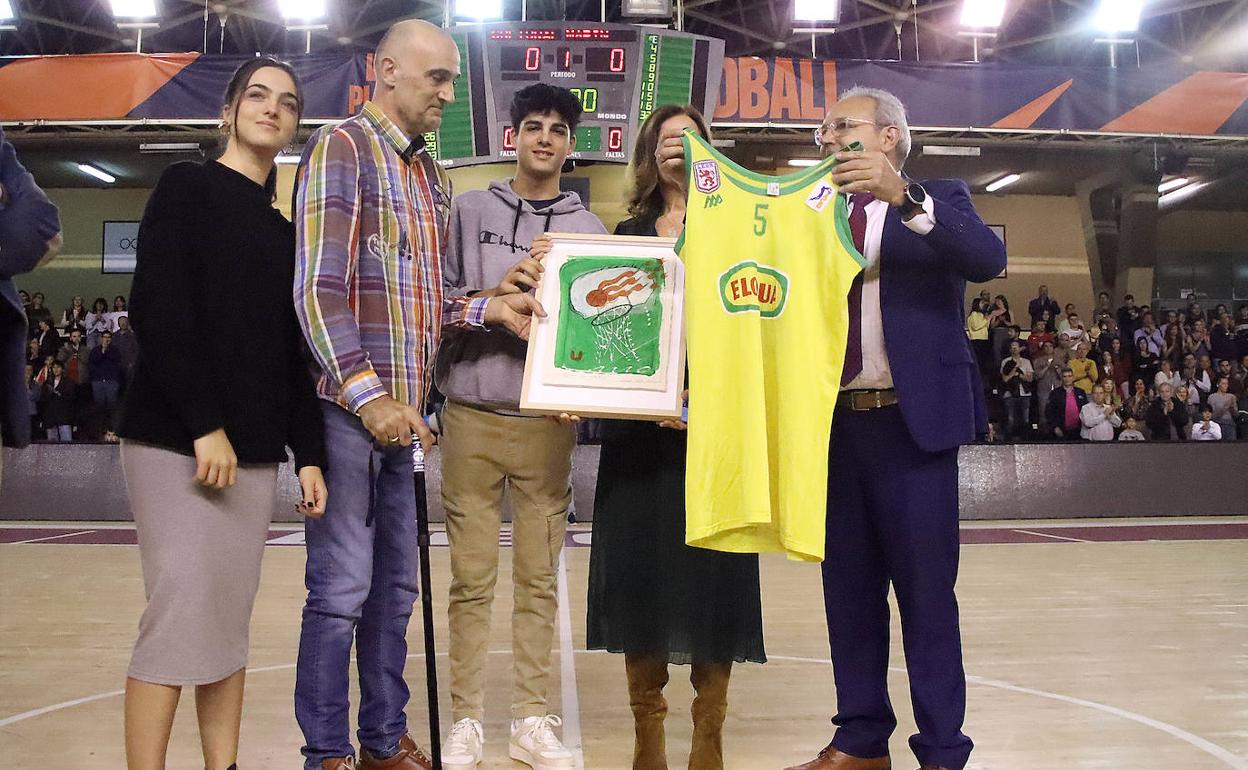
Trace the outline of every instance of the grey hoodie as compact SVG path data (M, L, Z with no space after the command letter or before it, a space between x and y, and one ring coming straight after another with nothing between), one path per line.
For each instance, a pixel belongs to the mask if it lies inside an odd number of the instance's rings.
M527 255L533 238L545 232L606 234L603 223L585 208L576 192L563 192L555 202L537 212L511 189L510 180L492 182L487 190L470 191L456 197L452 203L449 236L443 266L444 292L450 297L496 287L510 269ZM478 329L446 329L436 365L436 384L449 400L501 413L517 414L526 354L527 344L506 330L495 328L488 332Z

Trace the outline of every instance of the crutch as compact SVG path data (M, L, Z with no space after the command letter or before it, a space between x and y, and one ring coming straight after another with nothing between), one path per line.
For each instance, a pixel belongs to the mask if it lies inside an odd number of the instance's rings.
M413 433L412 440L413 470L413 487L416 508L421 600L423 621L427 692L433 770L442 770L439 707L436 664L436 649L430 565L430 539L427 496L425 478L425 455L418 436Z

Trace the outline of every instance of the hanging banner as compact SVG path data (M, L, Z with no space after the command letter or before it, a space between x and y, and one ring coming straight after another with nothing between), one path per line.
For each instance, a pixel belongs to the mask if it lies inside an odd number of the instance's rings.
M959 64L789 58L725 57L714 124L818 124L837 94L854 85L881 88L895 93L907 106L911 125L936 128L1019 129L1209 136L1248 136L1248 73L1196 71L1175 67L1121 69L993 64ZM0 59L0 122L41 120L86 121L141 118L181 120L219 118L224 89L235 68L249 57L225 55L132 53ZM306 119L340 119L356 112L372 91L371 53L303 54L289 59L302 80L306 97Z

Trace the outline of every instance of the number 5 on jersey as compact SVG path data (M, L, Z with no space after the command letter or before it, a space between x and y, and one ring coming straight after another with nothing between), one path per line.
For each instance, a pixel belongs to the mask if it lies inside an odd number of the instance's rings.
M767 227L767 220L764 214L768 208L768 204L764 204L760 203L755 206L754 223L753 233L757 236L762 236L766 233Z

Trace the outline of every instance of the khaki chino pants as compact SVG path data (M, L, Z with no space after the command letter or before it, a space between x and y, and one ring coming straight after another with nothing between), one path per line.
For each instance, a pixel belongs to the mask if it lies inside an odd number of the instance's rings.
M565 536L566 514L571 497L570 476L575 434L572 428L548 419L500 415L448 401L443 417L442 452L442 493L451 558L452 578L449 607L451 687L453 719L484 719L484 688L492 603L498 573L499 539L504 491L509 488L512 513L514 606L512 618L513 675L512 718L546 715L554 630L557 610L557 566Z

